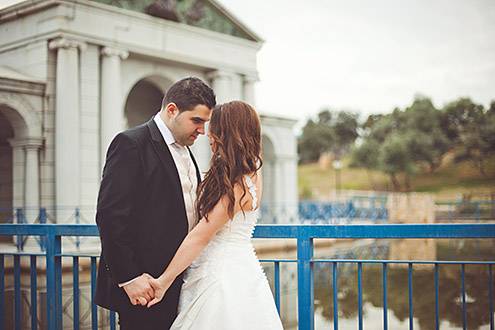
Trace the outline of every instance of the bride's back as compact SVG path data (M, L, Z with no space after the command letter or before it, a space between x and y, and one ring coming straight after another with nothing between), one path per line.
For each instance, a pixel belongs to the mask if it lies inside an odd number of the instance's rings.
M275 306L268 282L251 241L252 235L258 218L260 201L262 192L262 179L259 173L262 164L261 155L261 134L259 117L252 107L242 102L230 102L214 109L211 117L209 137L213 153L210 168L200 186L198 204L198 216L205 217L220 202L229 219L216 233L196 260L192 263L184 277L179 308L179 314L171 330L188 329L216 329L221 330L240 329L278 330L283 328Z
M214 240L226 241L227 240L232 243L249 242L252 237L253 232L259 216L259 202L261 195L261 179L259 175L254 175L254 178L247 175L244 178L243 183L245 191L245 194L242 186L238 185L234 187L236 198L235 202L234 215L215 236Z
M261 152L261 126L259 117L255 110L249 104L239 101L233 101L213 108L208 135L212 151L212 156L209 169L199 187L197 206L197 212L199 219L208 217L208 215L220 201L224 200L228 215L232 221L240 210L242 214L253 209L253 200L256 208L261 195L261 179L258 173L262 165ZM253 198L253 193L246 193L250 190L257 194L257 198Z

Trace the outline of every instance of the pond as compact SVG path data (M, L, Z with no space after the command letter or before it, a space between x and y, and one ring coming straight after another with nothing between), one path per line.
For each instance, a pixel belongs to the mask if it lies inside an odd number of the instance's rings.
M380 240L355 240L315 248L315 259L416 260L469 261L495 261L495 242L491 240ZM465 282L468 329L489 329L490 316L489 311L489 274L487 265L465 265ZM461 285L461 266L457 264L439 266L439 317L441 329L462 329L463 322ZM414 329L435 329L435 302L434 265L415 265L412 272ZM387 317L389 329L409 329L408 264L392 264L387 267ZM383 329L383 289L382 264L362 264L363 322L365 329ZM339 329L358 329L358 302L357 267L356 263L338 263L338 317ZM314 274L315 329L333 329L334 319L332 276L332 263L315 263ZM284 265L281 269L281 315L286 329L295 329L297 325L297 271L295 263ZM273 265L265 264L265 269L273 289ZM282 257L286 258L294 258L296 252L292 251ZM280 258L280 253L270 256ZM260 259L268 257L260 255Z

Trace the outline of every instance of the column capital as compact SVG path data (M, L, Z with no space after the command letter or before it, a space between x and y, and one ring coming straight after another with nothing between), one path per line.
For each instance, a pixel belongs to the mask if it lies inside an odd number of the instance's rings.
M77 48L83 51L87 48L87 44L84 42L72 39L69 39L64 37L61 37L54 39L49 42L49 49L57 49L61 48L66 49L73 48Z
M116 56L120 57L121 60L125 60L129 55L128 51L127 51L120 49L106 46L101 49L101 55L110 57L112 56Z
M207 78L213 80L224 78L228 78L232 76L235 72L230 70L222 69L218 69L210 71L206 74Z
M243 77L243 81L246 83L255 83L259 81L260 80L259 77L258 73L255 72L255 73L244 74Z
M36 149L40 149L43 145L44 139L40 137L25 137L27 138L9 139L8 141L12 148L23 148Z

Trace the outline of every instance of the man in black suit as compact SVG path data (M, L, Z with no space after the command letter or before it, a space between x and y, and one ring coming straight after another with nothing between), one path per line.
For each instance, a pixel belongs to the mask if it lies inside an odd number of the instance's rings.
M173 84L164 97L161 110L148 122L120 133L114 139L109 147L99 192L96 219L100 234L102 249L98 272L95 302L100 306L118 312L120 325L123 330L136 329L143 330L168 329L176 317L182 278L177 278L161 302L149 309L144 305L155 296L147 274L156 277L160 275L171 260L182 241L197 221L194 208L196 188L200 180L200 173L195 160L188 147L193 144L199 134L205 134L205 124L209 119L216 102L214 92L199 78L186 78Z

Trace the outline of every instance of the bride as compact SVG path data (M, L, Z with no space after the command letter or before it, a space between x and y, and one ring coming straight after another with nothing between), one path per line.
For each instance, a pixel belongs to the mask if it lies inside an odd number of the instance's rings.
M273 299L267 279L257 258L251 242L251 238L257 219L262 184L259 170L261 166L261 131L259 118L255 110L248 104L238 101L234 101L216 107L212 113L208 135L213 154L209 170L198 188L198 196L196 211L200 221L184 240L167 268L157 279L149 277L156 296L147 304L148 308L159 302L176 277L186 270L181 291L178 315L170 329L224 329L228 330L247 329L267 329L271 330L282 329L282 324Z

